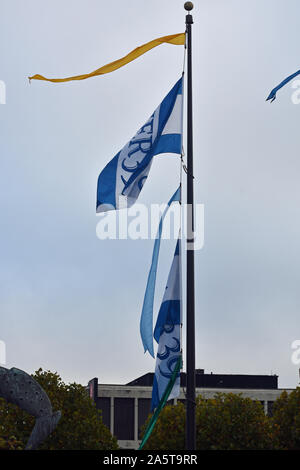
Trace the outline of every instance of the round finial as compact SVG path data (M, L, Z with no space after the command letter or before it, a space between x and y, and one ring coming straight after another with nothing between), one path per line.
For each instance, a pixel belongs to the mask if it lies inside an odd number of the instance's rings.
M185 10L190 11L192 10L194 6L192 2L190 1L186 1L188 2L185 2L184 6Z

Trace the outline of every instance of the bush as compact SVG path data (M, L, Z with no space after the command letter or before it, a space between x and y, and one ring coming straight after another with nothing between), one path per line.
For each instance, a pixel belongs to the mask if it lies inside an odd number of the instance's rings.
M22 442L17 440L14 436L10 436L12 437L0 437L0 451L5 450L22 450L23 448L23 444Z
M217 394L214 399L204 400L201 396L197 400L196 418L197 428L197 449L236 450L254 450L271 449L273 446L273 439L271 423L268 417L265 416L263 408L260 402L251 400L250 398L244 398L240 395L229 393L227 394Z
M273 417L272 419L273 423L274 435L277 439L279 448L289 450L300 450L300 387L298 387L289 394L285 390L281 395L274 403L273 408Z
M233 393L223 394L217 393L214 399L206 399L200 396L197 397L196 408L196 428L197 450L240 450L269 449L273 448L273 438L271 422L269 418L265 416L263 408L260 403ZM185 450L185 407L181 402L176 405L167 405L162 412L150 437L143 449L162 450Z

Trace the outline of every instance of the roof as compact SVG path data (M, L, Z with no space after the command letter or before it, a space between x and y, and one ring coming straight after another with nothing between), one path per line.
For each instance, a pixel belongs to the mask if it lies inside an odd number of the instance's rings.
M243 389L278 389L278 375L253 375L231 374L207 374L203 373L203 370L196 370L196 387L201 388L220 388ZM154 374L152 373L148 373L135 379L127 384L129 386L152 386ZM182 372L180 375L181 378L180 383L181 387L186 387L186 373Z

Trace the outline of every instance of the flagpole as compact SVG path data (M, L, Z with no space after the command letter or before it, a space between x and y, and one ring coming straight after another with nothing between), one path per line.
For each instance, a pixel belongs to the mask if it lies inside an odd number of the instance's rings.
M193 2L186 2L183 6L188 13L186 18L187 50L187 69L188 73L187 80L187 209L187 300L187 321L186 346L187 350L186 357L187 364L186 369L187 384L186 405L186 450L196 450L196 431L195 412L196 408L195 397L195 290L194 267L194 204L193 161L193 122L192 99L192 32L193 16L189 13L193 8Z

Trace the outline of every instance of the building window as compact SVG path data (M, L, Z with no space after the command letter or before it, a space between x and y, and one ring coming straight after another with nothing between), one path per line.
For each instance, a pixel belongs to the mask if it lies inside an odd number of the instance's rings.
M142 428L148 417L148 416L151 412L151 399L141 398L139 398L138 401L138 438L142 440Z
M107 426L110 430L110 399L111 398L107 397L96 398L96 408L101 410L102 414L102 420L106 427Z
M134 440L134 398L114 398L114 434L118 440Z

